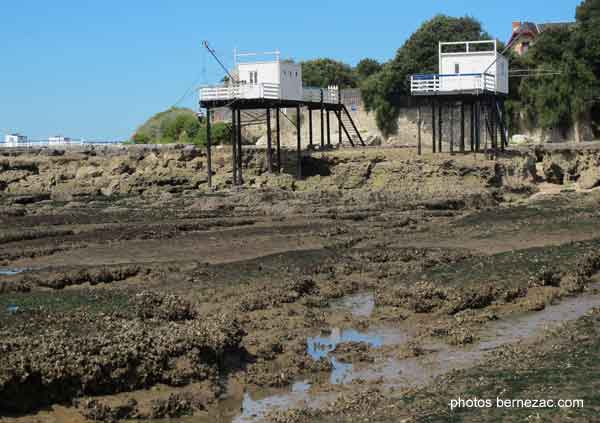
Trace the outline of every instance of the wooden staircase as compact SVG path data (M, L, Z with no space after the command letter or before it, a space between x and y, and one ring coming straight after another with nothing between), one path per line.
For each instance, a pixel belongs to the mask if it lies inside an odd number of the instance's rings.
M363 140L359 130L346 107L344 104L341 104L341 108L335 113L340 121L343 133L345 133L346 137L352 146L355 146L358 142L363 146L365 146L364 140Z

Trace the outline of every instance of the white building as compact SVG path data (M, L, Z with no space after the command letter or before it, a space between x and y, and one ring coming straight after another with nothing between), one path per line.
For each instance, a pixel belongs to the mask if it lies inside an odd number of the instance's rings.
M71 138L62 136L63 135L58 135L56 136L52 136L48 138L48 145L59 145L70 144L74 142Z
M235 67L231 73L234 79L223 84L200 88L200 100L205 101L214 101L240 99L257 100L261 99L274 100L305 101L321 102L321 88L303 87L302 80L302 69L301 64L288 61L281 61L279 52L254 54L256 53L235 54ZM323 102L338 103L337 87L323 88ZM275 60L268 61L250 61L240 62L239 59L251 56L263 56L266 55L275 55Z
M12 133L14 134L9 134L5 135L4 142L7 146L16 146L24 144L27 144L28 140L27 136L21 135L17 133Z
M439 43L439 67L438 74L430 74L412 75L411 80L411 92L415 95L469 93L477 94L483 92L489 92L505 94L509 93L508 72L508 59L497 52L497 40L487 41L445 42Z

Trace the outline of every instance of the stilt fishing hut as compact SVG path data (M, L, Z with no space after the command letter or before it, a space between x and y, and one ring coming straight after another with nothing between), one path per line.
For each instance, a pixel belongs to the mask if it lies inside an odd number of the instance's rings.
M296 127L297 139L297 178L302 177L301 109L308 109L309 140L308 149L324 149L331 147L330 112L337 118L338 130L338 145L343 143L342 133L346 135L348 142L354 147L351 131L357 137L360 143L365 145L361 135L341 99L339 86L319 87L304 87L302 83L302 69L300 64L287 60L281 61L279 51L262 53L234 53L235 68L230 72L223 66L205 41L204 45L221 65L227 73L226 81L219 85L200 87L200 107L206 109L206 120L208 164L208 182L211 187L211 110L217 108L229 108L231 112L232 138L233 185L243 184L242 165L242 112L250 110L264 110L267 129L266 163L269 172L282 169L280 119L282 115ZM320 144L316 145L313 138L313 111L321 113ZM273 148L272 131L272 115L273 111L275 115L275 148ZM286 115L285 110L295 110L295 123ZM271 60L255 60L269 56Z
M505 106L505 100L509 92L509 67L507 58L498 52L497 40L483 41L445 42L439 43L439 69L437 74L417 74L411 76L411 95L417 97L418 116L417 120L418 130L418 150L420 155L421 150L422 108L427 105L431 107L432 152L442 152L444 135L443 128L447 123L450 127L449 153L453 153L458 149L462 153L468 149L472 151L488 150L487 140L490 140L491 151L503 150L508 144L507 118ZM454 138L454 118L456 109L460 110L460 133L457 147ZM468 109L470 126L469 148L465 144L465 109ZM449 122L444 121L444 110L449 117ZM482 146L482 137L486 139L485 146Z

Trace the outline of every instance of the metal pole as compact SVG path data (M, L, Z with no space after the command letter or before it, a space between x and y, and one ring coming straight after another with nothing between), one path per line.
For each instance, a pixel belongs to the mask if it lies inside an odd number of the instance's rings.
M421 105L419 101L417 99L417 110L418 114L417 118L418 134L418 142L417 149L418 155L422 155L421 147L422 149L421 141L422 143L421 136Z
M272 173L272 163L273 159L272 150L272 144L271 121L271 113L270 108L266 108L267 131L267 169L269 173Z
M276 109L276 131L277 133L276 138L277 158L277 162L278 172L281 172L282 167L281 158L280 132L280 109L278 106Z
M212 189L212 174L211 151L211 113L210 108L206 108L206 126L207 148L207 179L208 187Z
M237 138L238 146L237 150L238 170L238 182L240 185L243 184L243 180L242 161L243 157L242 140L242 126L241 113L240 109L237 109Z
M432 105L431 109L432 115L432 152L436 154L436 102L433 98L432 101Z
M237 140L236 117L235 110L230 108L231 112L231 133L232 155L232 161L233 181L233 185L238 185L237 170Z
M296 117L297 140L297 177L299 180L302 176L301 149L301 125L300 106L297 106L296 109L297 114Z

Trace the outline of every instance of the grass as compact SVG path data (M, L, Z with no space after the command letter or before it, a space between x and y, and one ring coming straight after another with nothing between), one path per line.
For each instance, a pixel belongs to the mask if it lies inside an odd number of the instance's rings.
M466 229L471 230L476 229L483 232L482 237L490 237L496 234L504 234L525 229L529 231L537 230L541 231L562 229L566 230L583 229L590 227L597 227L600 222L600 216L597 205L599 200L598 195L594 194L583 195L576 193L564 194L559 198L549 198L523 205L518 205L507 208L497 208L485 210L470 214L460 219L455 222L455 229L459 231Z
M510 285L526 282L529 276L543 267L549 267L569 269L575 265L577 259L586 252L600 248L600 238L587 241L568 243L556 246L537 247L500 253L489 256L476 256L459 262L446 265L439 265L420 274L418 278L440 282L449 285L467 285L482 282L496 281Z
M36 331L36 327L43 327L50 324L59 316L79 311L84 311L89 315L95 316L104 313L118 312L124 316L132 315L133 310L130 304L130 295L123 291L99 289L79 289L75 290L47 291L24 293L11 293L0 295L0 326L7 328L17 328L28 321L36 323L32 326L26 325L29 329ZM19 310L16 314L10 314L7 308L11 306L17 306Z

